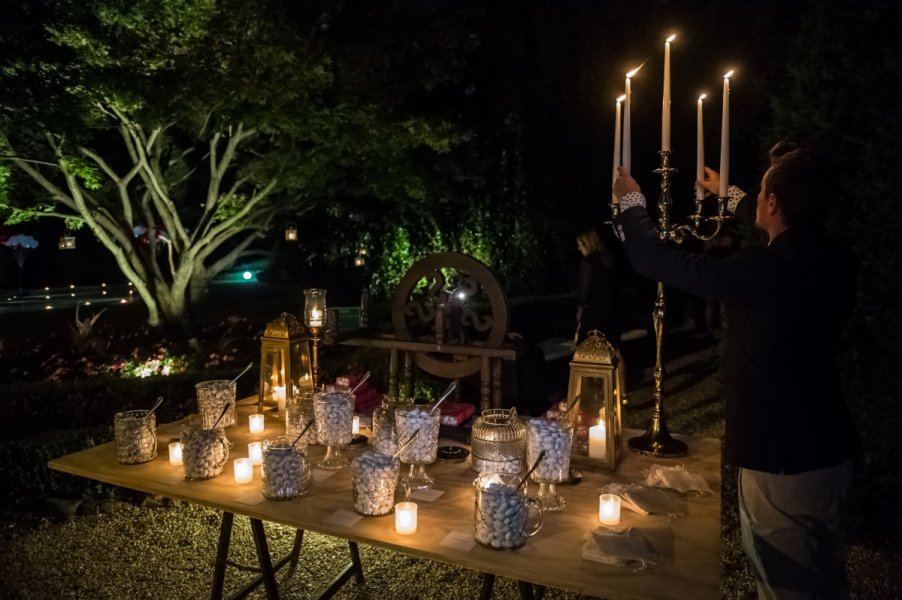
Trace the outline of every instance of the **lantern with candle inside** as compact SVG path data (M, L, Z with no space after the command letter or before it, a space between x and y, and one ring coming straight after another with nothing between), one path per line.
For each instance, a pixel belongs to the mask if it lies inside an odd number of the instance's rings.
M313 374L307 334L301 322L290 313L283 313L280 317L268 323L261 341L260 378L258 396L258 410L262 412L265 405L275 405L280 414L284 414L287 404L293 403L304 389L311 390L313 386Z
M617 525L620 523L621 501L620 496L612 494L601 494L599 497L599 520L602 524L609 525Z
M253 479L253 465L250 458L239 458L234 460L233 464L234 466L234 482L237 484L243 484L251 482Z
M397 533L403 535L410 535L416 533L417 529L417 503L407 501L401 502L395 505L395 528Z
M312 381L312 385L315 386L319 384L318 352L318 343L322 336L325 328L327 315L326 310L326 290L315 288L304 289L305 304L304 313L304 322L311 333L312 347L312 361L311 365Z
M601 332L593 330L575 352L570 365L570 375L567 398L568 406L575 401L576 405L568 413L565 418L573 422L575 431L572 450L575 465L586 462L615 470L622 453L621 407L617 357L614 349Z

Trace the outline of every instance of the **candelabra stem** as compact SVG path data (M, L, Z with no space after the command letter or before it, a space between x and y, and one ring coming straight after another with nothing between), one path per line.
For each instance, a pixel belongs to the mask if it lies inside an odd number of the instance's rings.
M663 388L663 363L662 354L665 307L664 286L662 282L657 282L657 293L652 316L656 340L656 359L654 371L654 393L655 407L646 432L641 436L632 438L627 442L630 449L639 454L665 458L686 456L688 445L671 437L667 428L663 404L664 399ZM658 204L660 212L658 228L659 235L664 241L672 236L669 211L671 202L670 187L670 174L676 171L670 167L670 151L661 151L661 167L655 170L661 177L661 194Z
M312 333L312 350L311 363L312 379L314 388L319 387L319 376L318 353L318 349L319 333L317 329L311 327Z

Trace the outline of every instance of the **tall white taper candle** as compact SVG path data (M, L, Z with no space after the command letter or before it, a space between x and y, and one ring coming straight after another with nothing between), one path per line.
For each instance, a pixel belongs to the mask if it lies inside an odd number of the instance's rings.
M697 153L696 181L704 181L704 139L703 116L703 101L707 94L701 94L698 99L697 104ZM696 189L696 199L703 200L705 196L705 190L699 186Z
M730 78L733 74L732 69L724 75L723 82L723 98L721 139L720 178L719 196L723 198L727 196L727 192L729 185L729 107L730 82Z
M665 42L664 68L662 111L662 132L661 151L669 151L671 148L671 48L671 42L675 39L676 35L670 35Z
M618 176L618 168L621 164L621 139L622 133L621 129L622 115L622 104L627 96L621 96L617 98L615 105L615 120L614 141L613 160L612 183L612 187ZM616 204L620 201L612 192L612 203Z
M631 104L631 76L633 72L627 74L625 81L625 96L623 114L623 131L622 154L621 164L631 172L631 128L630 124Z

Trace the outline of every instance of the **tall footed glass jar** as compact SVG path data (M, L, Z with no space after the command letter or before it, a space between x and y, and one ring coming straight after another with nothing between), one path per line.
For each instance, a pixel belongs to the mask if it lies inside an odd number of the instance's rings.
M426 473L425 465L434 463L437 457L438 437L440 422L440 411L431 412L432 405L411 405L396 408L395 413L395 421L401 461L410 466L409 472L405 477L412 490L432 488L435 481Z
M314 411L320 442L327 445L327 450L324 458L317 466L322 469L337 470L347 465L348 461L342 455L342 447L351 443L353 436L353 425L354 397L344 392L324 392L314 397Z
M556 493L555 484L569 481L569 469L571 449L573 437L573 423L566 420L548 420L541 417L527 420L527 459L530 465L534 464L541 452L545 450L545 455L530 477L540 484L536 497L542 505L544 511L555 512L562 511L566 503L565 499Z

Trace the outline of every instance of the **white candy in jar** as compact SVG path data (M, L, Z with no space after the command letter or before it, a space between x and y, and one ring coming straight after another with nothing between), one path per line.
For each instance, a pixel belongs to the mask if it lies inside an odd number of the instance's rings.
M222 472L228 456L228 450L223 431L218 429L190 429L183 431L181 440L183 447L182 451L184 475L186 480L207 479L217 476Z
M566 481L569 477L569 470L572 434L572 424L566 421L535 419L528 421L527 437L528 441L528 464L534 464L542 450L546 451L544 459L540 462L531 477L536 481L555 482Z
M475 531L475 537L481 544L495 548L510 549L518 547L524 544L527 536L524 531L526 519L525 498L513 488L502 484L492 483L477 491L479 498Z
M352 432L354 403L354 399L345 393L333 393L327 392L316 397L314 401L314 409L319 442L323 444L334 445L346 445L351 443L353 436Z
M117 458L119 463L126 464L135 464L149 461L157 456L157 442L155 432L155 414L142 410L118 412L114 418L114 431L117 448Z
M401 461L408 464L429 464L435 462L437 455L437 446L440 421L440 413L430 414L430 406L410 406L396 409L395 417L398 445L403 446L415 432L419 432L415 439L402 450L400 456Z
M195 384L199 411L202 417L202 423L204 427L211 428L220 416L224 407L228 404L229 408L217 425L224 428L236 425L237 420L235 408L236 392L236 383L229 380L210 380Z
M376 516L388 514L393 510L394 504L395 490L400 469L400 464L390 456L378 452L366 451L351 461L354 509L360 514L367 516Z
M305 454L301 449L291 446L291 442L285 437L273 442L268 442L263 453L262 473L263 479L262 494L268 499L274 500L294 498L307 492L309 488L311 475L306 460Z

